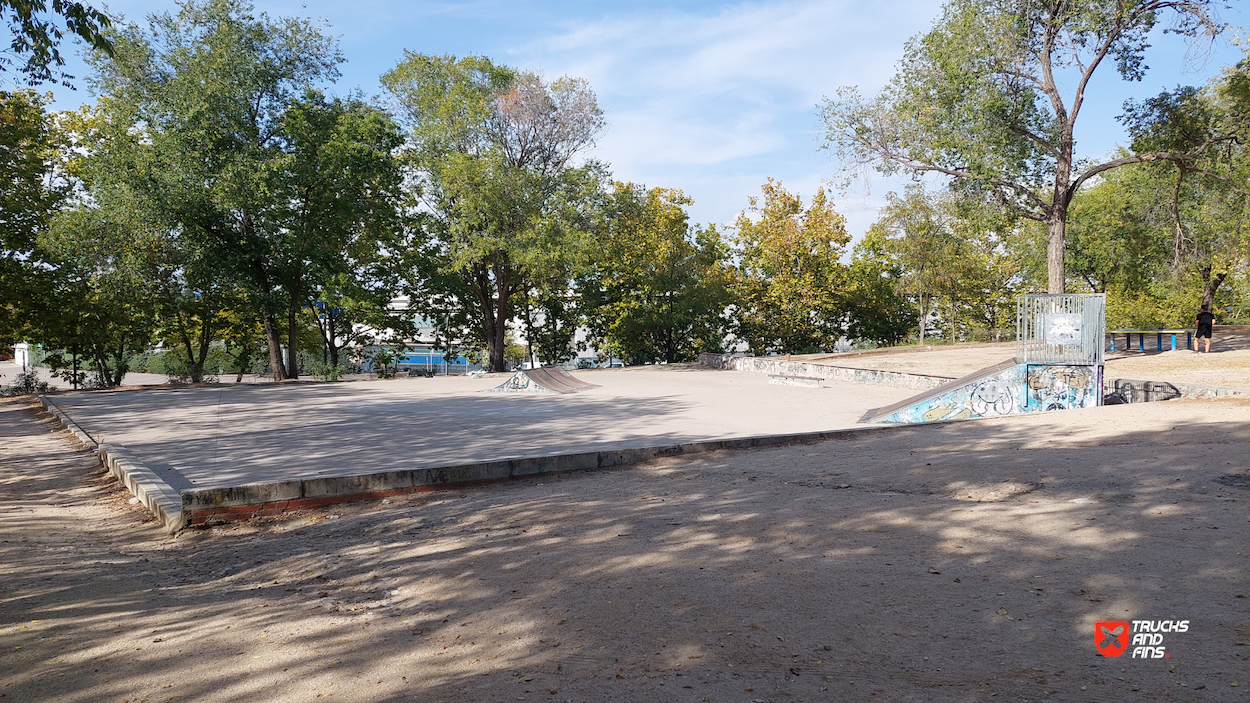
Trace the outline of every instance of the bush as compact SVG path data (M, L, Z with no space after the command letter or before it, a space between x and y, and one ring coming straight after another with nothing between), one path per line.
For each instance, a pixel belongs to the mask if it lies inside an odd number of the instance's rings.
M41 380L34 370L18 374L13 384L6 388L0 388L0 396L12 397L16 396L47 393L52 390L49 383Z

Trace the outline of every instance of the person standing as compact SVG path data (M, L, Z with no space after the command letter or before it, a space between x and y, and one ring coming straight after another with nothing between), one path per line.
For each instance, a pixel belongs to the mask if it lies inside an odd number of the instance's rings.
M1206 341L1206 353L1210 353L1210 347L1212 339L1212 334L1215 317L1211 311L1209 305L1204 304L1196 317L1196 331L1194 339L1194 351L1197 353L1200 339L1205 337Z

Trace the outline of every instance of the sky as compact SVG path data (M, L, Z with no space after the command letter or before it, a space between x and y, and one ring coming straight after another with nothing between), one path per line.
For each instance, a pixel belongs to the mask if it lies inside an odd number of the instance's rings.
M683 190L696 201L690 209L692 222L729 225L770 177L807 199L838 171L827 153L820 151L819 104L843 85L856 85L869 96L889 80L909 38L930 28L942 6L934 0L807 0L739 2L539 2L532 0L401 1L259 0L255 8L272 16L304 16L324 21L330 34L337 37L347 61L332 92L343 96L358 88L368 95L382 94L377 78L401 60L405 50L426 54L477 55L552 78L567 74L589 80L609 123L592 154L610 165L614 179ZM1142 83L1121 82L1110 62L1099 69L1077 127L1078 153L1092 157L1108 153L1126 140L1116 118L1125 99L1147 97L1180 84L1202 84L1246 54L1225 39L1196 56L1179 38L1154 35L1146 63L1151 69ZM847 216L849 232L857 239L874 220L887 192L901 189L904 180L876 177L856 183L847 193L832 188L837 210ZM107 10L138 23L151 12L177 11L174 3L149 0L113 0ZM55 109L73 109L94 99L81 79L87 70L76 57L66 69L78 78L78 90L55 89ZM1219 18L1236 27L1250 23L1244 11L1224 9Z

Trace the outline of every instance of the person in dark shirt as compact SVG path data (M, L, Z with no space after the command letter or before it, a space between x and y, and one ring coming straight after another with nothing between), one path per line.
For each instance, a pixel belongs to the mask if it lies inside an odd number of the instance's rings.
M1215 319L1214 314L1210 312L1210 306L1204 304L1200 312L1196 318L1196 331L1194 339L1194 351L1198 352L1199 340L1205 336L1206 342L1205 352L1209 353L1212 339L1212 332Z

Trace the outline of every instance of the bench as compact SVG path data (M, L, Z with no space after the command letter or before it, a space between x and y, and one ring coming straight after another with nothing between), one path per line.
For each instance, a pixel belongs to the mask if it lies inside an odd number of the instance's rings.
M1138 352L1145 352L1144 340L1147 334L1156 335L1157 351L1164 351L1164 335L1170 335L1170 351L1177 350L1177 339L1179 334L1185 334L1186 338L1185 349L1191 349L1194 329L1166 329L1152 330L1130 329L1118 329L1107 331L1110 339L1109 351L1116 351L1115 341L1117 335L1121 334L1125 336L1124 351L1132 351L1132 335L1138 335Z

